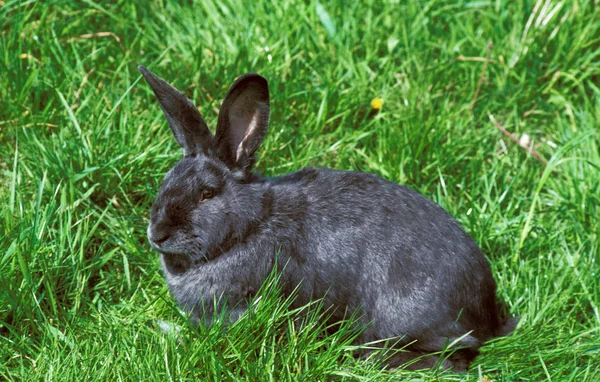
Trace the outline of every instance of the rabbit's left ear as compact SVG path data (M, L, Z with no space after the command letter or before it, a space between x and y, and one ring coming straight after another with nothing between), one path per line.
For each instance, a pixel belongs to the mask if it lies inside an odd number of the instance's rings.
M231 87L220 109L216 134L216 144L217 154L231 169L241 169L248 172L254 163L254 153L265 138L269 124L270 106L270 98L267 79L255 73L248 73L237 79Z
M207 154L212 146L212 135L209 130L199 111L187 97L162 79L156 76L141 64L138 68L147 82L154 92L163 111L176 140L184 150L184 155Z

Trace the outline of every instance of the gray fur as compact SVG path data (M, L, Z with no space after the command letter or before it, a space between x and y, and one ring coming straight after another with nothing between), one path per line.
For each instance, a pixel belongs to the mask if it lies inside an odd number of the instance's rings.
M233 84L221 108L216 137L207 136L201 114L185 96L142 67L142 72L155 92L185 156L166 176L152 209L148 235L152 247L161 253L161 263L168 286L177 303L191 313L192 319L210 324L216 302L232 309L232 320L237 319L275 265L282 272L281 283L286 294L301 284L295 304L300 306L315 298L324 298L325 305L334 308L333 320L343 319L346 313L360 310L362 323L369 323L358 341L365 342L401 336L400 345L409 344L407 353L400 353L390 364L405 362L421 355L442 350L450 342L462 337L457 343L463 348L443 362L443 366L464 370L484 342L496 336L508 334L516 324L516 320L502 321L496 299L496 286L489 264L475 243L445 210L412 190L367 173L308 168L278 178L263 178L251 172L255 151L263 140L268 127L269 97L267 81L257 74L245 74ZM412 367L432 367L439 359L427 356ZM203 190L213 190L214 196L202 200Z

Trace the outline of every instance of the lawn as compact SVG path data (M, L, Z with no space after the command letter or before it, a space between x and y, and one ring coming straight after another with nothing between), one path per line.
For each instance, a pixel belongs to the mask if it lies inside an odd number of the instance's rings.
M388 380L599 381L600 375L600 6L596 0L391 1L235 1L29 1L1 0L0 15L0 380ZM368 171L421 192L447 209L477 242L491 262L501 299L521 321L515 333L486 345L468 372L383 370L375 363L353 358L352 325L327 335L318 303L294 312L272 277L254 311L231 327L192 327L170 298L157 259L145 239L149 210L164 175L182 156L151 91L136 69L140 63L189 95L213 130L220 104L234 78L248 71L257 71L270 80L272 125L258 156L257 170L265 176L277 176L309 166ZM370 104L375 97L384 100L378 113Z

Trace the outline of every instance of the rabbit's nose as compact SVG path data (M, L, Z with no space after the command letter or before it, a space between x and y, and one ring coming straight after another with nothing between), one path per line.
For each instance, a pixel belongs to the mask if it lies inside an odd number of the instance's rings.
M160 245L166 241L169 237L170 236L168 232L164 230L161 230L156 227L149 227L148 230L148 237L151 242L152 243L156 245Z
M154 237L151 239L155 244L159 245L165 242L169 237L169 235L167 234L165 234L159 237Z

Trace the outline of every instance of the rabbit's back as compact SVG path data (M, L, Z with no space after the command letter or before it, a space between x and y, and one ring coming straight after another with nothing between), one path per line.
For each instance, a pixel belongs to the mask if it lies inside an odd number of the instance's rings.
M282 241L286 243L282 259L286 262L285 275L290 289L301 281L303 287L297 304L304 303L315 297L325 296L326 302L339 308L337 312L341 316L346 307L350 310L360 309L366 322L373 323L364 333L364 341L406 335L411 339L430 337L456 337L472 330L477 339L484 340L492 337L499 324L495 299L496 286L488 263L474 242L448 213L436 204L408 188L386 181L373 174L319 169L304 169L299 172L273 180L271 186L277 225L297 233L287 232Z

